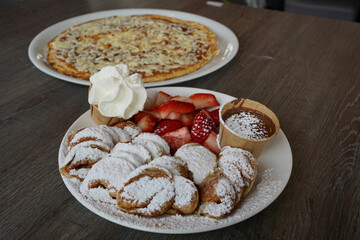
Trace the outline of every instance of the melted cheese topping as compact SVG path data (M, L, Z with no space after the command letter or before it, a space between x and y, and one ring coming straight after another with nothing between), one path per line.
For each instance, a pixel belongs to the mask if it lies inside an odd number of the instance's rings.
M121 63L127 64L132 74L136 72L146 76L152 76L157 73L168 73L175 69L186 68L197 63L211 58L213 54L216 39L206 27L198 27L194 24L186 24L187 22L178 23L147 16L118 16L100 19L75 26L70 28L55 38L50 44L50 49L55 52L57 58L74 67L81 72L88 72L92 75L105 66Z

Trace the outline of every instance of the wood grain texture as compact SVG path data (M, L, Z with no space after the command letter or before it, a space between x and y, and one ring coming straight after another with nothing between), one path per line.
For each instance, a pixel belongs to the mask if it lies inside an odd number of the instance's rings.
M82 206L69 192L64 185L58 171L57 158L59 145L64 134L73 121L89 108L87 101L87 87L61 81L46 75L35 68L28 59L27 48L33 37L48 26L68 18L91 12L132 7L141 8L146 7L178 10L199 14L223 23L235 32L239 40L240 46L238 54L230 63L213 73L195 80L177 85L210 89L235 96L256 100L268 106L278 115L282 128L291 144L293 155L293 170L289 183L278 199L262 212L243 222L217 231L186 235L186 239L360 239L360 162L360 24L344 22L245 7L228 3L220 8L208 6L205 1L177 0L97 1L44 0L22 1L0 1L0 70L1 74L0 103L0 141L1 149L0 180L2 184L0 195L0 239L184 239L182 235L145 233L117 225L97 216Z

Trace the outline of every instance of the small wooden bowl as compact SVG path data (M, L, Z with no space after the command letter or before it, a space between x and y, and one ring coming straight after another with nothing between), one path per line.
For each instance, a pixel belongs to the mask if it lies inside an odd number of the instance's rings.
M220 109L220 124L219 139L219 143L221 147L228 146L234 147L241 148L250 152L256 157L260 155L267 143L277 135L280 129L280 125L279 121L277 117L269 108L262 104L258 102L252 100L240 98L232 101L223 105ZM255 110L262 113L271 119L275 126L275 130L273 134L268 138L261 140L255 140L243 138L238 135L225 124L223 117L224 113L229 110L233 110L235 114L237 110L241 108L241 107L246 108L251 110Z

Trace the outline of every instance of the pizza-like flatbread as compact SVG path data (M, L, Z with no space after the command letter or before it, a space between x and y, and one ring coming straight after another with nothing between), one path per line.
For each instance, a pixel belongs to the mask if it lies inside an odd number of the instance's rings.
M210 61L216 51L216 35L206 27L198 23L186 21L158 15L135 15L131 16L115 16L92 21L73 26L53 39L48 44L48 62L61 73L81 79L89 80L90 76L106 66L122 63L128 65L131 73L140 73L143 77L143 82L155 82L175 78L195 71Z

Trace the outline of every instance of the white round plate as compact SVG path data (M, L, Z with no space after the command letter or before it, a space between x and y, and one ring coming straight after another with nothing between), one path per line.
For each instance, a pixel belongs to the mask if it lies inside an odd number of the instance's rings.
M278 135L266 146L261 156L257 159L258 163L258 175L252 189L247 197L240 202L232 214L222 219L217 220L205 217L170 215L165 215L154 218L146 218L122 212L114 205L94 201L83 196L79 191L79 187L80 181L76 179L69 179L62 176L64 183L75 198L87 208L96 214L112 222L131 228L150 232L180 234L209 231L226 227L240 222L253 216L268 206L278 197L285 187L290 177L292 168L292 155L290 146L284 133L280 130ZM160 90L173 95L189 96L194 93L213 93L216 97L221 105L234 99L234 97L224 94L207 90L194 88L174 87L163 87L159 88L146 89L149 97L154 98ZM65 135L60 146L59 155L59 168L68 151L66 144L67 135L71 132L80 128L87 127L95 125L90 116L90 111L87 111L74 122Z
M31 42L28 49L28 54L31 61L38 69L49 75L62 80L84 85L90 85L90 82L85 80L79 79L62 74L50 66L47 60L47 52L48 50L47 43L59 34L72 26L89 21L101 18L118 15L119 16L150 14L154 14L167 16L184 20L197 22L206 26L216 34L218 43L217 48L219 52L211 61L195 72L179 77L165 81L150 83L144 83L145 87L153 87L174 84L195 79L210 73L220 68L229 62L237 53L239 44L236 35L228 28L222 24L208 18L193 14L179 11L154 9L121 9L119 10L113 10L97 12L83 15L62 21L47 28L38 34Z

